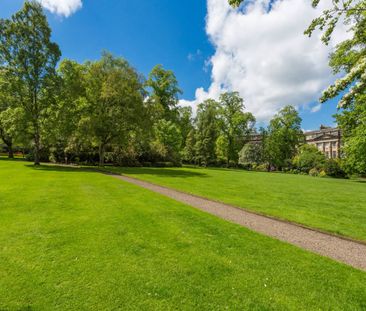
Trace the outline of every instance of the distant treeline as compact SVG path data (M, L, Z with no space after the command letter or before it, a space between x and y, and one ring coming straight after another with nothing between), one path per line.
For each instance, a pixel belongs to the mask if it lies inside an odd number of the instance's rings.
M177 80L173 72L165 69L160 65L155 66L147 77L139 73L124 59L104 51L100 60L81 63L66 59L60 62L61 52L57 44L51 41L51 30L39 2L25 2L23 8L9 19L0 19L0 136L9 155L13 157L13 148L26 153L26 158L38 165L42 161L96 165L111 164L125 166L179 166L183 163L207 166L243 167L248 169L269 170L283 170L306 173L313 169L319 174L325 170L326 159L314 149L303 147L304 139L301 129L301 119L293 106L286 106L271 120L268 127L255 131L255 116L245 110L244 101L237 92L228 92L221 95L218 101L210 99L199 104L195 117L190 107L179 107L178 98L181 93ZM250 136L255 133L262 135L261 143L250 143ZM312 160L304 166L298 157L310 154Z

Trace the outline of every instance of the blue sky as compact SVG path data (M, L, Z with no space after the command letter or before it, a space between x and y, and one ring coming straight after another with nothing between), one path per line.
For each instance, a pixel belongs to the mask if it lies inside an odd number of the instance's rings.
M174 71L184 92L182 96L185 100L197 100L195 93L197 88L203 88L206 92L213 83L212 65L216 68L217 64L207 65L210 58L218 54L220 43L214 39L215 33L206 30L206 17L208 13L208 1L214 2L219 0L186 0L182 1L168 0L105 0L101 1L93 0L85 0L81 9L68 17L64 17L47 11L47 15L53 31L53 38L60 46L64 57L74 59L80 62L87 60L98 59L103 48L125 58L139 71L146 75L154 65L161 64L165 67ZM332 116L336 111L336 104L332 102L323 106L321 110L315 113L303 108L299 107L303 121L303 129L315 129L322 123L331 125L333 120ZM0 0L0 17L7 18L22 6L23 0ZM316 105L317 96L305 98L312 108ZM267 112L273 113L273 108ZM239 33L244 30L236 29ZM251 103L254 108L255 103Z

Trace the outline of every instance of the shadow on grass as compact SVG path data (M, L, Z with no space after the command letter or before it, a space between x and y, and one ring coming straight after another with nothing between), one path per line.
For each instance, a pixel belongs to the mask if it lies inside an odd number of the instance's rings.
M107 167L106 171L111 171L109 172L124 174L124 173L134 175L150 175L175 178L177 177L181 178L198 177L205 178L209 176L205 173L199 172L187 171L182 169L170 168L116 168L108 169Z
M36 166L32 164L26 164L25 166L31 169L38 171L59 172L79 173L83 172L94 173L101 173L95 168L90 168L73 166L59 165L48 164L44 164L37 166Z
M16 157L12 159L4 156L0 156L0 161L16 162L25 162L26 160L24 158L20 157Z

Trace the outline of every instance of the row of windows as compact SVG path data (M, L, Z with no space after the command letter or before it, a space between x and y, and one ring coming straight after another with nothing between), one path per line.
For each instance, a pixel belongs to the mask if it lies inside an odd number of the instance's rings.
M318 149L322 149L323 148L323 144L325 148L329 148L330 146L330 142L326 142L324 143L317 143L317 147ZM337 146L337 142L331 142L332 146L332 148L336 148Z
M326 157L330 158L330 156L331 154L332 156L331 157L332 158L337 158L338 156L337 152L336 151L332 151L332 155L331 153L329 152L325 152Z

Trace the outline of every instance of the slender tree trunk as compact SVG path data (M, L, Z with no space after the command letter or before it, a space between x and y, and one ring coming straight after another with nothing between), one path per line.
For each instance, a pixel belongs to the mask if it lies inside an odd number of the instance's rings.
M104 162L105 150L105 145L102 143L100 143L99 148L99 166L102 167L104 166Z
M38 166L39 164L40 166L40 136L37 129L34 139L34 165Z

